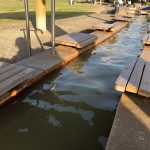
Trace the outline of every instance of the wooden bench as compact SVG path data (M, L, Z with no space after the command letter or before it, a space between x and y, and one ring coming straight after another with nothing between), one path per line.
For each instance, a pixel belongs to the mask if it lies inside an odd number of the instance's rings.
M143 37L142 39L142 43L148 45L150 44L150 33L146 33Z
M11 90L20 84L32 77L34 70L34 69L27 67L22 66L14 64L4 63L6 62L0 62L0 97L4 94Z
M100 24L96 24L92 26L92 28L97 30L97 29L106 31L111 29L111 28L115 26L114 24L102 23L98 23Z
M92 43L96 41L98 38L96 35L83 33L78 33L74 32L74 33L67 34L62 36L56 37L56 38L55 40L57 44L65 45L74 47L78 48L82 48L87 46Z
M146 97L150 97L150 50L149 46L145 46L140 56L136 58L135 58L131 61L128 64L121 73L116 81L115 85L115 89L118 91L125 92L125 91L138 94Z

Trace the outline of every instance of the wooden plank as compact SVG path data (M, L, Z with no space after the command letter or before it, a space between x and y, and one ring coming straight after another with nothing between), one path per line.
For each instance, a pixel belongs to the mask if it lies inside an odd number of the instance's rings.
M129 18L133 18L135 16L131 14L116 14L115 17L122 17Z
M115 20L120 21L128 22L133 21L129 18L121 17L115 17Z
M47 51L40 53L27 58L20 61L16 63L16 64L24 66L33 68L42 70L46 72L50 72L48 71L53 70L61 66L62 61L60 57L56 55L55 56L51 54L51 51Z
M1 82L11 77L24 70L25 70L25 67L21 66L16 66L16 67L11 69L11 70L8 71L3 73L4 74L0 74L0 82Z
M143 59L139 58L138 58L137 62L132 73L128 83L126 87L126 91L134 93L137 93L138 91L138 90L140 83L144 67L145 61Z
M140 55L140 58L146 61L150 61L150 46L144 46L144 48Z
M115 83L115 89L118 91L125 92L126 86L130 77L131 74L133 70L137 60L137 58L133 58L135 59L131 59L133 60L128 63L130 64L127 64L117 79Z
M90 38L85 40L86 41L83 41L77 44L77 48L82 48L94 42L99 38L95 36L94 36Z
M93 29L108 30L113 27L114 27L114 24L103 23L99 23L97 24L92 26Z
M146 42L147 45L149 45L150 43L150 33Z
M146 97L150 97L150 62L149 61L147 62L146 63L144 71L141 82L139 89L138 94Z
M4 67L10 63L8 63L0 61L0 68Z
M65 36L61 36L57 38L56 39L56 43L58 43L64 45L73 46L78 48L82 48L82 47L86 46L91 43L98 38L97 37L96 35L95 35L83 33L70 33L72 34L63 35ZM86 43L87 41L87 45ZM80 44L81 43L83 44Z
M142 41L143 42L141 43L146 44L149 34L147 33L143 36Z
M17 65L13 64L9 64L7 65L2 68L0 68L0 74L1 74L8 71L9 70L15 67Z
M33 73L33 70L35 69L29 68L26 69L19 73L14 76L13 76L10 78L0 83L0 96L1 96L7 92L14 88L28 79L32 77Z
M115 25L114 27L109 30L113 32L119 30L121 26L119 25Z

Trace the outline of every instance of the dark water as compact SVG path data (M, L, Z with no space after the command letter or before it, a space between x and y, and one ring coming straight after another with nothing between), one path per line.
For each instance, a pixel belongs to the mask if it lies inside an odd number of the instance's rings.
M135 22L117 34L117 36L97 47L92 51L87 52L63 68L49 75L41 82L28 90L13 102L0 110L0 150L101 150L105 147L111 128L120 94L114 90L114 83L120 72L131 57L138 56L142 47L141 40L146 28L146 18L136 18Z

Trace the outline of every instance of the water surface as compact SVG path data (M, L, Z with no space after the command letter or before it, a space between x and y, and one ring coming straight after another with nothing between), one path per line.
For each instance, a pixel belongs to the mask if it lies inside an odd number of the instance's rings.
M138 56L142 47L141 43L141 39L146 30L146 18L139 17L128 27L123 30L110 40L98 46L94 49L85 53L73 61L63 68L49 75L42 81L25 92L16 99L13 103L8 105L0 110L0 150L103 150L106 144L110 131L114 117L120 94L114 90L114 83L126 63L128 63L130 58Z

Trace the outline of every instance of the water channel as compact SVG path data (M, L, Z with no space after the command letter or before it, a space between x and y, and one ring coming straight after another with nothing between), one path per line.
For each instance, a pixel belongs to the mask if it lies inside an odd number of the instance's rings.
M115 81L126 63L128 63L131 58L139 55L142 48L141 39L146 31L147 24L145 17L137 17L134 22L120 32L114 37L98 46L94 49L83 54L71 62L66 66L50 74L40 82L27 90L14 101L1 109L0 110L0 150L104 150L111 128L115 114L116 109L121 93L115 91L114 88Z

